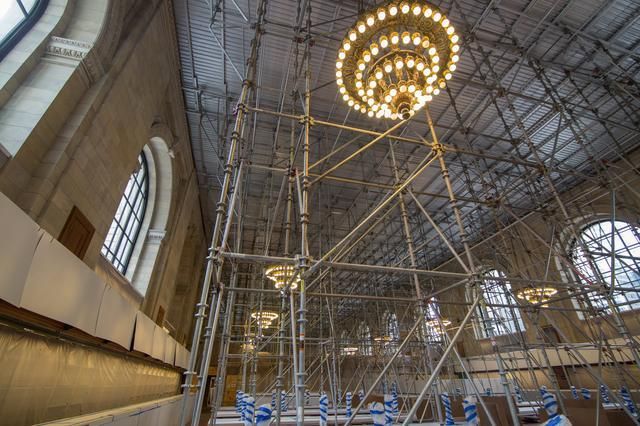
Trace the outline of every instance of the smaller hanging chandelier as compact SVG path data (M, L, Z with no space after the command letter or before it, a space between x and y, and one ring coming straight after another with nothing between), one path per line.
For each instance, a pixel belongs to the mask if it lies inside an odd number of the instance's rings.
M551 299L554 296L558 293L558 289L551 287L538 287L534 288L527 288L521 289L516 293L516 297L527 302L531 304L538 304L544 307L548 307L548 303Z
M431 328L434 332L440 335L444 334L444 329L453 323L449 320L444 318L440 318L440 320L435 319L429 320L426 321L426 325Z
M269 311L259 311L251 313L251 317L256 320L259 325L263 328L269 328L272 324L279 316L277 313Z
M276 289L282 289L290 282L292 277L296 274L295 268L291 265L286 265L277 265L271 266L265 270L265 274L270 280L274 282ZM290 286L291 290L297 289L300 282L301 281L299 275L296 275L295 279L293 279Z
M354 356L358 352L358 348L356 347L344 347L342 350L343 354L349 356Z

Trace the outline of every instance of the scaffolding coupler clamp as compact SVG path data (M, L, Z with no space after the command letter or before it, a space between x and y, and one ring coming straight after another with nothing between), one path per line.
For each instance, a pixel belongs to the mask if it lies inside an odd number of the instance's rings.
M309 125L309 126L313 127L315 125L315 121L313 117L307 114L300 116L299 124L306 124L308 121Z
M434 142L432 146L432 151L437 155L441 155L445 153L444 145L439 142Z

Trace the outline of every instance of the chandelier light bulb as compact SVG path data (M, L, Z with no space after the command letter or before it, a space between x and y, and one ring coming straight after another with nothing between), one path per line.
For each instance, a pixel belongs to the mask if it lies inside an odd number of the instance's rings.
M348 94L344 94L343 96L343 100L345 101L349 101L350 99L349 95Z
M432 73L436 74L437 73L438 73L440 69L439 65L435 64L437 65L433 65L431 68Z
M411 41L411 36L409 32L404 32L402 35L402 42L405 44L409 44Z
M395 97L398 93L397 89L395 85L392 85L389 90L389 94L393 97Z
M389 41L387 37L385 36L381 36L379 40L381 48L387 48L389 44Z
M350 41L353 42L357 40L357 32L353 30L351 30L348 35Z
M408 92L411 93L415 93L416 89L415 83L410 82L407 88Z
M374 116L374 112L372 111L368 111L367 113L368 117L372 118Z
M343 45L344 52L345 51L349 51L351 48L351 43L349 41L345 41Z
M430 18L433 13L432 9L428 7L425 7L423 15L424 13L425 18Z
M448 72L445 72L444 75L445 80L450 80L452 78L452 74Z
M392 32L391 35L390 40L393 45L395 45L399 43L400 38L398 33L396 32Z
M454 72L456 69L457 68L455 64L453 64L453 63L449 65L449 70L450 72Z
M343 83L344 85L343 79L339 78L336 81L336 82L339 86L343 86Z
M398 114L394 112L390 114L390 118L393 120L397 120L398 116Z
M458 55L454 55L451 57L451 61L454 63L458 62L459 61L459 57Z
M373 15L369 15L366 20L366 24L370 27L374 25L375 23L375 17Z
M375 89L377 87L377 83L375 79L370 79L369 82L369 86L371 89Z
M400 70L401 69L404 67L404 62L402 58L403 57L396 57L395 61L395 65L396 69Z
M389 7L389 13L392 17L397 15L398 11L398 9L396 5L395 4L391 4Z
M400 93L404 93L407 92L408 88L406 84L403 82L399 87L399 91Z
M362 80L363 76L362 72L358 70L357 72L356 70L355 76L357 80Z
M448 27L450 23L448 19L446 18L441 21L441 23L442 27L446 28Z
M422 40L422 47L425 49L429 48L430 45L430 41L426 38Z
M352 107L354 106L354 102L353 99L348 99L348 104L351 108Z
M416 33L418 32L414 33L413 32L412 39L413 43L415 46L419 46L421 43L421 37L420 33Z
M367 102L369 106L372 106L374 104L375 100L371 98L369 98ZM373 90L371 89L370 88L368 92L372 93L371 94L370 96L374 95L373 94Z
M435 88L433 91L433 95L437 96L438 94L439 96L440 90L439 88Z
M359 24L358 22L357 28L358 32L363 33L366 31L366 26L364 22L360 22Z
M377 16L380 21L384 21L386 17L386 14L385 9L381 8L379 8L377 12Z
M456 44L454 44L451 48L452 52L456 53L460 50L460 46Z
M346 88L343 86L342 85L339 89L339 90L341 94L345 94L346 92Z
M428 53L430 56L434 56L435 55L437 51L435 47L431 47L428 51Z
M358 60L358 65L357 65L359 70L362 71L364 71L366 67L366 65L364 61L360 60L359 62Z
M410 56L406 58L406 64L408 68L413 68L415 65L415 61L412 56L411 58Z
M430 85L426 87L426 92L427 94L431 94L433 91L433 87Z
M441 21L439 20L443 17L442 16L440 12L436 12L435 14L434 12L432 19L436 22Z
M452 43L458 43L459 39L459 36L457 34L453 34L455 35L452 35L450 39Z
M342 78L343 74L341 70L337 70L339 71L336 71L336 78Z
M338 57L340 60L344 60L346 57L346 53L345 51L341 49L339 52Z
M354 107L355 110L358 111L360 110L360 106L359 104L355 104Z
M384 64L384 71L387 73L391 73L393 69L393 65L390 61L386 61Z
M385 99L384 97L385 102L390 103L392 101L393 97L389 92L385 97Z
M408 2L402 2L400 6L400 9L403 14L405 14L409 13L410 9L410 6Z
M414 3L413 7L412 8L413 14L416 16L420 15L421 11L422 13L422 8L419 3Z
M452 35L455 31L454 27L453 26L449 26L446 30L446 31L448 35Z
M367 50L366 49L363 53L363 59L365 63L367 63L371 61L371 52Z
M374 76L377 80L381 80L384 76L382 69L378 68L377 68Z
M434 63L438 63L439 61L439 56L433 56L432 58L432 62Z
M342 69L343 65L342 61L338 61L337 63L336 61L336 67L338 70Z
M421 60L417 60L416 63L416 70L420 71L421 73L425 69L425 65L423 61Z
M442 79L438 82L440 90L441 89L444 89L446 86L446 81L443 79Z
M358 80L357 82L356 80L355 87L359 89L363 87L363 84L361 80Z
M379 48L377 44L375 43L373 43L370 48L370 51L373 56L377 56L379 52Z
M358 92L358 96L362 97L365 96L365 90L363 88L359 88L357 94Z

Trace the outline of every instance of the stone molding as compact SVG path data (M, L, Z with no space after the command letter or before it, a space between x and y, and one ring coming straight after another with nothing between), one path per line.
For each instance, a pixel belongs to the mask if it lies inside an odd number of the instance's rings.
M86 57L93 46L92 43L65 38L56 36L52 36L46 49L47 53L52 55L80 61Z
M149 229L147 236L147 242L151 244L160 244L163 240L166 234L166 230L153 229Z

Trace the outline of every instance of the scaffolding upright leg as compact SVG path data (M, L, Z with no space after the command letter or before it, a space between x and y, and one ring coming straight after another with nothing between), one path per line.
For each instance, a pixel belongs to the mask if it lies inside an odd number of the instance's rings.
M195 374L196 364L206 308L212 280L215 276L215 285L219 286L222 275L222 260L218 258L220 236L236 153L245 130L246 105L255 75L258 55L267 6L267 0L259 0L257 12L257 19L255 35L251 45L251 52L248 64L246 78L243 83L238 105L238 111L225 166L223 183L220 194L220 199L216 213L216 219L211 242L203 286L200 300L197 305L196 322L191 348L189 367L185 373L185 382L180 421L180 425L185 425L187 418L187 409L192 379ZM208 331L205 335L205 342L200 371L201 375L199 379L193 413L192 424L198 424L200 417L205 390L206 377L218 319L213 312L219 312L222 301L223 286L215 299L215 306L210 307L209 320L207 325ZM233 216L232 207L227 213L227 221L231 221ZM226 240L223 235L222 241ZM205 375L202 377L203 370Z

